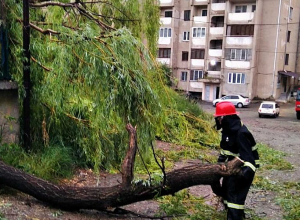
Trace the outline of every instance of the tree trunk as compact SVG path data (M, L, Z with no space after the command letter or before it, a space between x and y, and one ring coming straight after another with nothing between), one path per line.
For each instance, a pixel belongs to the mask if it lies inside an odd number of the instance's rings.
M222 171L220 164L195 164L167 172L165 178L165 186L162 181L154 185L144 184L142 182L132 183L133 175L134 156L137 148L136 143L136 130L131 125L127 125L127 129L130 134L130 138L129 149L122 166L122 183L111 187L74 187L62 185L56 185L19 170L0 161L0 183L21 191L43 201L60 208L72 210L81 209L88 209L105 210L112 207L118 207L140 201L152 199L155 197L172 194L180 190L196 185L210 185L218 181L221 176L226 176L233 175L239 172L243 161L235 159L226 164L226 171Z

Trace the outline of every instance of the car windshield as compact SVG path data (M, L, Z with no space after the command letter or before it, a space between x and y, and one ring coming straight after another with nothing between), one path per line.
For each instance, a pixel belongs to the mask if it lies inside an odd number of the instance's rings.
M262 104L262 108L268 108L273 109L273 104Z
M297 90L297 95L296 100L299 101L300 101L300 90Z

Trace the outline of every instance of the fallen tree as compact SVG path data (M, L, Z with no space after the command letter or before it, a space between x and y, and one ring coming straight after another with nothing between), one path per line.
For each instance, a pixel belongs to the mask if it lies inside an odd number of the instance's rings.
M240 167L243 163L241 160L237 159L231 161L226 164L226 171L222 170L220 164L195 164L167 172L163 170L164 176L160 183L149 184L145 184L141 181L133 184L133 172L135 157L137 149L136 129L129 124L126 126L130 136L128 151L122 165L122 183L109 187L74 187L63 185L57 185L21 171L0 161L0 183L23 192L43 201L60 208L71 210L86 209L107 210L108 208L117 207L140 201L147 200L166 195L173 194L183 189L196 185L210 185L218 181L221 176L227 176L236 174L240 171Z

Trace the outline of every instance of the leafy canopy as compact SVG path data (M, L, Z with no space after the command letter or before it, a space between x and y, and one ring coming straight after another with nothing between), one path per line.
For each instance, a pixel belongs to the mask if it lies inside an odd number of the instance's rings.
M211 129L210 116L206 116L199 108L187 102L166 85L165 71L155 61L157 34L159 27L159 8L156 0L146 0L74 1L63 0L47 2L34 2L30 4L31 40L30 38L32 95L31 108L32 137L33 141L32 151L41 151L54 145L70 148L77 163L81 163L98 168L102 166L106 168L118 167L127 148L128 136L125 126L128 122L137 126L139 148L145 160L149 162L151 142L157 137L167 141L190 145L201 142L215 143L219 136ZM10 47L10 65L13 78L19 83L20 91L20 99L24 96L22 84L22 2L15 0L6 1Z

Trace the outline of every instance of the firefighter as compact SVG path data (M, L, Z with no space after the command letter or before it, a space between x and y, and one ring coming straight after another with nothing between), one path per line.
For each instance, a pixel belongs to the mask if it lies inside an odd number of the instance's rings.
M217 104L215 113L214 115L216 123L216 127L218 130L222 129L222 135L220 143L221 151L218 160L221 163L225 163L237 157L243 160L244 164L241 168L241 173L237 175L233 175L228 177L225 177L211 186L214 193L218 196L222 197L224 204L227 209L227 220L239 220L244 219L245 215L244 210L244 206L246 198L254 177L256 169L259 167L259 156L257 150L255 139L245 125L243 125L233 104L229 102L222 102ZM225 169L225 166L221 166Z

